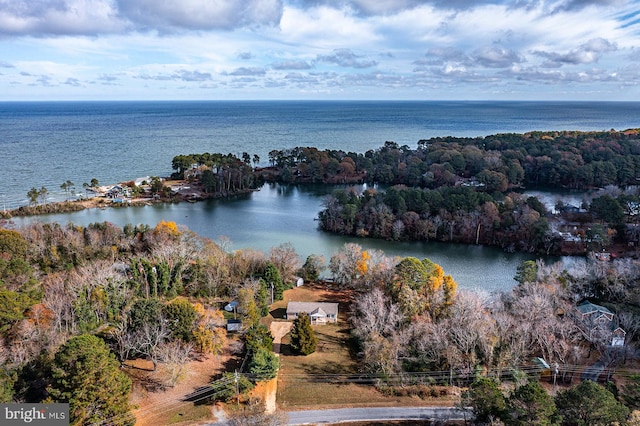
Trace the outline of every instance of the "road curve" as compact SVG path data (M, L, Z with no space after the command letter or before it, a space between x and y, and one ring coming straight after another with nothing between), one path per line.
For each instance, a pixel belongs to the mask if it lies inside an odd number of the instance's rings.
M325 424L345 422L364 421L405 420L469 420L473 417L470 410L462 410L457 408L449 407L372 407L370 408L351 408L303 411L293 411L287 412L289 419L289 425Z

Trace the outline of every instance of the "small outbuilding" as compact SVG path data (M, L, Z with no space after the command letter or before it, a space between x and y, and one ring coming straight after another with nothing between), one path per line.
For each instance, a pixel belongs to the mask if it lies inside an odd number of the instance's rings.
M224 306L224 310L228 312L233 312L238 306L238 301L234 301L236 300L232 301L226 305Z
M240 332L242 329L242 321L240 320L233 319L229 319L226 326L227 332Z

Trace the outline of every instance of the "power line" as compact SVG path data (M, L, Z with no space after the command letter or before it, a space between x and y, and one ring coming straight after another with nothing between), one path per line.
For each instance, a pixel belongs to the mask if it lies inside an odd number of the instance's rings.
M300 382L308 382L330 384L355 384L369 386L381 384L402 384L407 385L414 381L428 380L436 378L446 382L451 378L458 380L472 381L476 373L458 372L451 374L451 370L440 370L436 371L392 373L388 374L370 373L324 373L308 374L278 373L278 380L291 383ZM244 373L238 373L231 377L225 377L208 383L200 387L194 392L181 399L175 399L151 405L136 413L154 417L166 413L184 404L194 404L203 400L219 396L228 390L219 388L236 384L237 379L241 376L251 379L255 379L255 375ZM482 376L499 378L503 381L509 381L515 371L523 373L528 377L536 377L543 373L554 374L549 370L530 365L524 365L512 368L500 369L494 368L485 372ZM564 364L558 374L569 374L583 373L589 370L590 366ZM103 426L115 424L126 419L131 413L112 417L93 424L95 426ZM615 376L627 378L640 373L639 369L620 369L615 371ZM422 383L428 385L434 383ZM603 372L608 369L604 367Z
M179 399L174 399L151 405L137 412L151 417L155 417L173 410L181 405L186 405L199 402L209 398L214 398L221 395L227 389L222 389L212 392L217 387L223 387L233 382L232 379L223 378L202 386L194 393L188 395L189 400ZM111 417L92 424L94 426L117 424L127 419L132 414L131 412Z

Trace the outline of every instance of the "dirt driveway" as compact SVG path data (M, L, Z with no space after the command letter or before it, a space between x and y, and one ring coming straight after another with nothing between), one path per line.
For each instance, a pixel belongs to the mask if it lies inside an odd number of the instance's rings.
M273 351L276 353L280 353L280 349L281 341L284 336L290 332L293 324L292 322L277 322L275 321L270 324L270 330L272 335L274 339L273 344Z
M273 344L273 351L279 356L281 341L284 336L289 333L292 327L292 322L277 322L275 321L271 323L270 328L271 333L274 339ZM265 397L265 412L272 413L276 411L276 406L277 384L278 378L276 377L266 384Z

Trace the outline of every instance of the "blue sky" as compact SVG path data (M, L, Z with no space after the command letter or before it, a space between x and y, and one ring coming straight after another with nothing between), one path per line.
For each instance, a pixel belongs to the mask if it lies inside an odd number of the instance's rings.
M507 100L639 100L640 91L640 1L596 0L139 0L0 0L0 100L312 99Z

